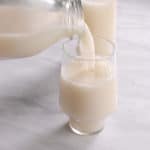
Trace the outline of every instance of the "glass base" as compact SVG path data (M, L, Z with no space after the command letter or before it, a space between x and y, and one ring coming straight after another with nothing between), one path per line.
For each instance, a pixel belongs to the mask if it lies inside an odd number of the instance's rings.
M69 123L69 127L73 133L74 133L78 135L94 135L99 133L103 131L104 127L104 122L93 123L89 122L90 124L89 126L88 122L83 122L85 123L81 122L83 123L76 121L70 120Z

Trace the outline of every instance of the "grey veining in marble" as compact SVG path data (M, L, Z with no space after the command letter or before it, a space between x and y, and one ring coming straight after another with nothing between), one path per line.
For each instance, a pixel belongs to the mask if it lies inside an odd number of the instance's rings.
M118 5L118 66L119 88L119 107L118 112L111 116L108 120L104 130L101 134L92 136L78 136L71 133L66 126L67 120L66 116L59 110L58 103L58 87L54 87L54 82L58 79L60 66L59 64L50 62L51 50L49 50L32 58L17 60L1 61L0 64L1 71L0 76L0 150L149 150L150 148L150 66L150 0L119 0ZM60 49L60 45L56 45L55 50L57 51L52 55L56 55ZM53 75L54 72L58 74Z

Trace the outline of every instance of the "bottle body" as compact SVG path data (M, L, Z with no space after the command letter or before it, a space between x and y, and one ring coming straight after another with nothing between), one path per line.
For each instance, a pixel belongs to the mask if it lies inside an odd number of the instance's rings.
M33 1L35 0L13 0L7 1L5 0L0 2L0 16L1 20L0 25L0 57L24 57L31 56L50 47L50 45L54 43L65 36L69 36L75 32L76 32L74 26L79 26L73 22L68 20L74 20L76 16L74 5L70 5L70 0L48 0L50 1L42 0L44 1L39 0ZM69 14L72 13L72 15Z

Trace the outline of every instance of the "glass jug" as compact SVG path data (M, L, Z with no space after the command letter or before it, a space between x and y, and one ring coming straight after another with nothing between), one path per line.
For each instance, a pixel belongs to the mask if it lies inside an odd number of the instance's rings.
M82 22L83 14L82 9L81 0L1 0L0 3L0 57L7 58L20 57L24 57L31 56L49 47L58 40L66 36L70 36L75 33L79 33L82 29L83 21Z

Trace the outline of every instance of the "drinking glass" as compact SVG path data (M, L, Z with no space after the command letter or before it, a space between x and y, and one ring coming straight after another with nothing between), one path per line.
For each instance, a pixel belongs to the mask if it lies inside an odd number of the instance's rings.
M79 53L79 39L70 39L64 42L63 49L63 57L61 69L60 88L60 105L65 114L69 117L69 126L72 131L77 134L82 135L89 135L97 133L101 131L104 127L104 123L106 119L110 114L116 110L117 106L117 89L116 66L116 59L115 46L110 41L97 37L97 39L101 45L99 52L94 54L96 55L88 58L84 55ZM88 49L85 49L86 53L87 53Z

